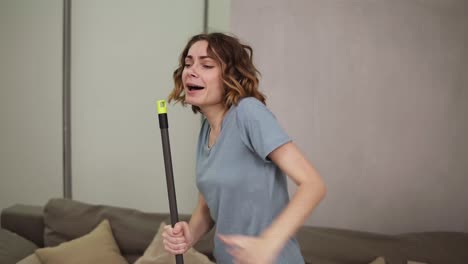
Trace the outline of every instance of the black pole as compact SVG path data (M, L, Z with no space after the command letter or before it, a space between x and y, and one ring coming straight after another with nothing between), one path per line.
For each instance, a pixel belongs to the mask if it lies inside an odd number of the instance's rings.
M178 221L179 221L178 216L177 203L176 199L176 195L174 183L172 162L168 129L168 123L166 106L166 102L163 100L158 100L157 103L158 116L162 142L166 179L168 196L170 213L171 225L173 228ZM182 253L175 256L176 260L176 264L184 264Z

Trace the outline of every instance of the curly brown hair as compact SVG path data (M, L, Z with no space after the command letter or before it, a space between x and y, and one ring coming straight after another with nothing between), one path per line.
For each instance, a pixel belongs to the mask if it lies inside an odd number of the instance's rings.
M233 105L237 105L240 99L247 97L254 97L266 104L265 96L259 90L259 72L253 64L253 49L248 45L243 44L235 37L221 33L197 34L189 40L179 58L179 67L173 72L174 87L168 98L169 102L173 101L182 103L185 107L185 95L182 80L182 75L185 65L185 59L191 46L198 41L208 41L207 51L208 55L216 60L221 66L221 78L224 85L224 104L227 109ZM200 108L196 106L191 106L194 113L200 112Z

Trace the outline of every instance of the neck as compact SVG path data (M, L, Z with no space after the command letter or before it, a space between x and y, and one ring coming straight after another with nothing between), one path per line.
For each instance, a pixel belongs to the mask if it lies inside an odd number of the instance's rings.
M211 131L219 131L221 130L221 126L224 116L227 111L226 107L223 106L225 105L217 105L210 107L201 109L201 113L206 117L208 122L210 126Z

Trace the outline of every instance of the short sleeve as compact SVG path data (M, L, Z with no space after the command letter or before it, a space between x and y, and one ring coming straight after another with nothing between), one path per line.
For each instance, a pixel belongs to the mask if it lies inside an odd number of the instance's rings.
M261 102L255 98L249 97L250 98L245 98L240 101L237 107L237 123L239 127L242 140L247 147L259 155L264 161L269 161L268 156L271 152L282 145L291 141L291 140L282 127L281 127L273 113Z

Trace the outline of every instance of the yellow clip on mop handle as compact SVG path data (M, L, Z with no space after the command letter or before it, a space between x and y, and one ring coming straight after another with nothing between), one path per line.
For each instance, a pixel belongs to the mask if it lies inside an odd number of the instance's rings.
M157 113L159 114L163 114L167 113L166 102L165 100L158 100L157 103Z

